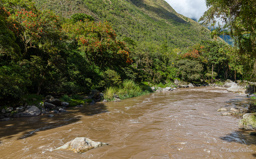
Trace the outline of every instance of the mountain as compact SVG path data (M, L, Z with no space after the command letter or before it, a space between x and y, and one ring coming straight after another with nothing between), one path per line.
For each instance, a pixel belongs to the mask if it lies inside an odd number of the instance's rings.
M202 40L209 40L210 38L209 30L205 28L195 21L177 13L166 1L162 0L72 0L74 1L66 0L34 0L35 4L42 9L49 9L55 11L56 13L65 17L69 17L75 13L84 13L93 16L98 21L108 21L116 31L119 39L129 38L137 44L136 51L141 52L159 52L160 47L166 44L168 48L185 48L200 42Z

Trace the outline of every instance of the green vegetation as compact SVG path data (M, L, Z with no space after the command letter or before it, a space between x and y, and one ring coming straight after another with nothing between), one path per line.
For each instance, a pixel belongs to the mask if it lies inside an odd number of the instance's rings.
M74 94L84 95L95 89L105 92L105 99L112 100L117 96L122 99L138 96L152 91L149 86L156 86L163 87L172 86L175 78L194 83L198 83L208 80L213 82L217 79L252 79L254 60L249 54L239 54L242 48L233 47L218 39L210 40L210 31L190 19L178 14L163 0L128 1L108 0L85 0L70 1L64 0L59 4L57 0L49 1L35 1L36 7L31 0L0 0L0 103L0 107L12 106L39 100L43 96L51 94L60 95L66 94L60 100L69 102L71 106L92 102Z
M190 46L200 42L202 40L210 40L210 31L194 21L175 12L175 11L168 3L163 0L131 0L127 1L113 0L78 0L74 1L64 0L60 3L56 0L39 0L41 1L34 0L35 4L42 9L49 9L53 11L57 14L69 18L73 16L73 14L80 13L85 13L93 17L97 21L108 21L116 32L118 39L124 39L128 38L132 40L136 43L136 46L132 45L135 43L127 43L130 48L134 48L135 53L157 53L161 50L161 46L165 40L170 52L174 48L182 48Z
M124 80L122 84L118 87L110 87L106 89L105 94L105 99L110 100L110 101L115 99L115 97L117 97L121 99L132 98L130 97L135 97L153 92L149 86L145 85L139 85L134 82L135 81L129 80Z
M84 100L84 99L83 97L78 95L74 95L70 97L68 95L64 95L59 99L63 102L68 102L70 107L73 107L81 104L90 103L90 101L88 100Z
M256 29L255 31L256 22L254 18L249 17L256 14L256 1L248 0L227 1L219 0L206 0L207 4L209 8L207 12L202 16L200 20L203 24L208 25L214 26L216 23L216 17L221 18L225 24L221 29L217 28L215 32L219 32L224 29L228 28L231 36L235 41L235 47L239 48L238 50L234 51L230 54L232 61L233 65L230 66L235 73L239 72L244 71L244 78L251 79L255 80L256 78L256 36ZM241 62L248 63L243 65ZM238 59L242 57L242 60Z

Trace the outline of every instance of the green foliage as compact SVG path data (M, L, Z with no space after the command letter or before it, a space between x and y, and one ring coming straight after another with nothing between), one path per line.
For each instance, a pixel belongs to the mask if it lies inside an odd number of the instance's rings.
M63 102L67 102L71 101L72 98L67 95L64 95L59 99Z
M59 99L63 102L68 102L70 107L72 107L82 104L84 104L88 101L83 100L83 97L79 95L72 95L71 97L67 95L64 95Z
M73 1L63 0L61 5L55 0L51 1L47 0L42 0L40 1L34 1L38 7L54 10L57 13L66 17L69 17L79 12L85 13L100 21L107 21L111 23L117 34L118 39L122 39L127 42L129 47L134 48L135 52L140 52L147 53L147 48L153 44L157 46L161 46L163 41L167 41L168 47L181 48L193 45L200 42L200 40L210 40L210 31L202 27L196 22L177 13L164 0L154 1L156 0L138 1L125 1L113 0L109 1L105 0L83 0ZM156 47L152 47L151 52L157 53L159 51ZM146 42L148 45L144 46Z
M22 96L22 101L20 102L25 103L29 105L36 105L36 106L44 100L42 99L44 99L42 95L33 94L30 94Z
M15 102L19 101L24 93L27 93L27 91L26 87L29 85L31 81L30 81L26 78L26 74L24 70L22 70L19 66L15 65L11 65L13 66L1 66L0 69L0 105L15 104Z
M96 20L91 16L83 13L75 13L77 14L73 14L71 17L73 23L75 23L79 21L85 22L87 20L92 21Z
M105 82L105 85L108 87L119 86L121 83L121 78L120 76L116 71L108 69L108 70L105 71L103 75L103 78Z
M111 101L116 93L121 99L137 96L151 91L150 84L162 87L172 86L174 79L179 78L186 81L199 82L203 78L234 78L250 77L254 62L251 56L240 56L237 50L217 41L210 41L209 31L193 21L178 14L162 0L154 1L120 1L116 0L106 1L100 0L96 1L92 0L84 1L85 0L71 1L63 0L59 6L56 0L51 1L45 0L34 2L41 8L48 7L56 12L59 16L47 9L39 10L31 0L8 0L0 2L0 101L0 105L11 105L20 101L24 95L29 94L45 95L50 93L59 94L88 94L92 89L105 90L105 97ZM84 100L82 96L70 96L64 95L60 100L69 102L71 106L92 102L89 100ZM244 37L244 43L249 42Z
M85 104L85 101L83 100L73 99L72 98L70 102L69 100L69 106L72 107L83 104Z
M179 72L181 76L181 79L187 81L191 81L191 82L200 80L202 76L203 66L200 62L199 62L195 60L186 59L178 61L177 65L179 69Z
M215 84L219 86L223 86L225 83L221 81L216 81Z
M117 96L121 99L131 98L134 97L149 93L149 92L153 91L147 87L149 86L141 85L136 84L134 81L129 80L125 80L122 85L118 88L119 87L111 87L107 88L104 94L105 99L109 100L113 100L115 96Z
M79 49L84 53L84 57L90 62L92 62L101 68L101 69L106 68L111 68L121 66L125 66L133 61L129 58L129 50L123 42L116 39L116 34L114 30L110 26L107 22L102 24L101 22L97 23L87 21L83 22L79 21L74 24L72 23L65 23L63 26L64 31L68 34L70 39L75 39L79 46Z
M256 61L255 63L256 55L255 53L256 49L256 29L255 31L256 22L254 18L251 18L251 16L256 14L256 1L248 0L227 1L219 0L207 0L207 5L209 8L200 19L204 24L209 25L215 25L216 21L216 18L221 18L225 24L224 28L229 28L230 33L231 37L235 40L235 45L239 48L238 52L246 56L250 56L250 59L254 62L246 69L247 75L250 74L245 78L249 78L251 80L255 80L256 74ZM230 66L234 72L241 72L243 69L242 64L237 64L239 65L234 65ZM233 57L234 59L232 63L235 64L237 60L237 54L234 54ZM236 79L236 75L235 76Z

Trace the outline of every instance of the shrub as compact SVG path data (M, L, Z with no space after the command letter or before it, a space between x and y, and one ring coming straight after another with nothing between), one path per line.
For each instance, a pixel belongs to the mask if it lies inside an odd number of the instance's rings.
M73 14L71 17L72 22L74 23L79 21L83 21L83 23L86 19L90 21L94 21L95 20L92 16L82 13L75 13L77 14Z

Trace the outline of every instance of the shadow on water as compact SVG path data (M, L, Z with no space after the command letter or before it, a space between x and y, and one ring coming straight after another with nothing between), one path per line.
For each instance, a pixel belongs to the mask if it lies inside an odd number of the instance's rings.
M0 139L7 139L13 138L15 135L19 135L18 139L23 139L37 134L38 132L56 128L75 123L79 121L80 121L82 116L92 116L98 114L107 112L107 110L106 106L102 103L98 103L94 105L87 105L81 108L72 108L68 109L68 112L59 114L54 114L54 117L48 117L48 115L47 115L32 117L17 118L9 121L1 122L0 123ZM0 140L0 144L1 144L1 140Z
M226 135L227 136L221 137L219 138L221 139L228 142L234 142L242 144L251 145L256 145L256 136L252 135L250 135L250 133L246 131L242 131L243 130L239 131L235 131L231 133Z

